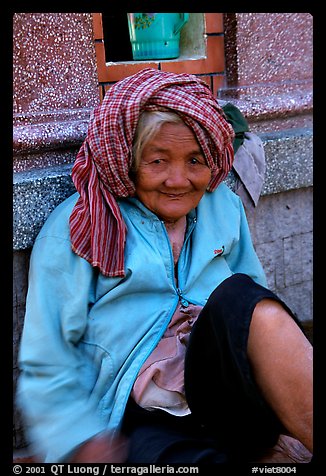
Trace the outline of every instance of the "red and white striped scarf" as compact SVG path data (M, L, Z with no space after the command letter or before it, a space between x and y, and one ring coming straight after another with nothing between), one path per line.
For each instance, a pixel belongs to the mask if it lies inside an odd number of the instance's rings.
M128 174L132 163L132 150L133 140L139 116L143 112L163 109L176 112L193 131L202 149L212 173L212 177L207 190L212 192L229 172L233 162L233 150L232 143L234 132L207 84L194 75L169 73L153 69L145 69L134 75L126 78L113 85L107 92L102 102L95 110L90 120L87 135L76 158L72 172L72 178L76 188L80 195L70 217L70 232L73 251L99 269L104 276L124 276L124 247L126 236L126 228L116 198L135 196L135 186Z

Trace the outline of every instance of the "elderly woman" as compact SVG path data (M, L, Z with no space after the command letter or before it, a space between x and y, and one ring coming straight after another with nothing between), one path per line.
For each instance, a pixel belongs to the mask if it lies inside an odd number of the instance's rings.
M245 215L240 199L222 183L233 164L233 130L207 85L194 76L146 69L111 86L90 121L88 133L74 164L72 175L77 191L52 213L36 240L31 259L26 315L20 353L21 374L18 395L31 443L46 462L210 463L258 460L277 444L282 433L312 453L312 349L290 309L267 287L263 270L253 248Z

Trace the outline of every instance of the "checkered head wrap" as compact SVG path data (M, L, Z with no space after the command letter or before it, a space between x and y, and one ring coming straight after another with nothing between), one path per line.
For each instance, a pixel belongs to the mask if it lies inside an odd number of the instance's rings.
M107 92L102 102L95 110L90 120L87 135L77 155L72 172L72 178L76 188L80 195L70 217L70 228L72 247L74 252L88 261L94 267L98 267L102 275L114 277L124 276L124 247L126 236L126 228L116 198L135 196L135 184L128 175L132 164L132 149L134 136L140 114L144 111L167 110L179 114L187 126L192 129L201 147L212 175L207 191L213 191L226 176L231 168L234 154L232 144L234 131L226 119L223 111L212 94L209 86L194 75L165 72L153 69L145 69L134 75L126 78L113 85Z

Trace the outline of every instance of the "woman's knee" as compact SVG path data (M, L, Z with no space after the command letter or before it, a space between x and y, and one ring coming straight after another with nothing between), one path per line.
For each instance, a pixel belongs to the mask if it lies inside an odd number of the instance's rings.
M215 322L224 322L225 327L234 327L237 325L244 326L248 326L257 303L265 299L278 299L276 295L271 291L257 283L248 275L241 273L236 273L231 276L218 285L211 294L206 304L205 309Z
M224 310L226 306L228 309L233 306L241 294L248 295L248 288L257 286L253 279L247 275L242 273L236 273L227 278L219 284L211 294L207 302L207 306L213 306L215 310L218 309Z

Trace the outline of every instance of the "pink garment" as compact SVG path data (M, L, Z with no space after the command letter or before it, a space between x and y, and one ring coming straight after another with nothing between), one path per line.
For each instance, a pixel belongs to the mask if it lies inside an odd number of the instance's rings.
M185 403L184 392L184 363L185 355L190 333L195 322L202 308L203 307L191 304L187 307L183 307L180 303L177 308L166 331L157 346L145 362L140 370L132 391L132 396L139 405L143 407L143 402L151 402L150 406L154 408L165 408L174 407ZM173 392L170 396L164 391ZM156 390L162 389L161 393ZM179 399L180 403L175 404ZM151 385L154 381L155 386Z

